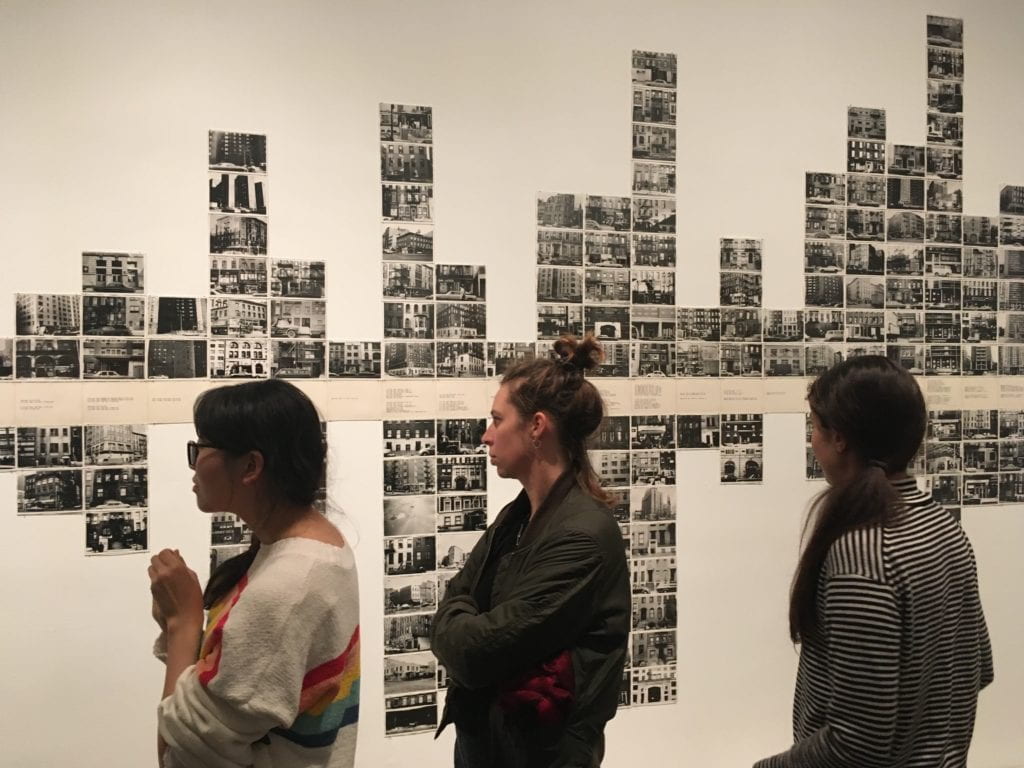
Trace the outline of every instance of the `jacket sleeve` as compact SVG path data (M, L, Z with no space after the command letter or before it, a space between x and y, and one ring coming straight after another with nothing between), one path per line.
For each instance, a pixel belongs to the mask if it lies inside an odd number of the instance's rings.
M480 688L512 677L516 672L535 664L572 645L579 632L587 623L604 558L597 542L586 534L572 532L537 543L531 567L506 599L482 615L469 595L448 594L435 615L432 649L456 682L467 688Z
M785 752L757 763L754 768L799 768L805 766L820 766L830 768L882 768L893 764L892 753L897 713L900 647L900 611L893 587L859 575L829 577L824 586L824 609L828 624L828 679L822 681L833 693L823 726Z

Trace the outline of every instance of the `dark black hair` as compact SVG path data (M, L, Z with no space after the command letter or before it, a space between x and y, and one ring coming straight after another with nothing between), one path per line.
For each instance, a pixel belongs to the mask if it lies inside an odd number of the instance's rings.
M326 447L316 407L305 393L282 379L266 379L210 389L200 395L194 404L193 417L196 433L201 439L236 457L255 450L261 453L264 461L263 471L267 492L273 502L297 506L313 505L325 474ZM223 562L211 575L204 593L204 603L209 608L231 590L250 566L260 546L255 535L249 551Z
M580 487L598 501L607 504L611 497L601 486L598 477L592 468L586 448L586 441L599 427L604 416L604 405L600 393L583 374L603 361L603 349L591 333L581 340L571 335L564 335L553 343L550 355L520 362L509 369L502 378L502 383L510 385L509 398L522 419L529 419L539 411L547 412L555 423L560 444Z
M850 358L827 370L810 384L807 398L809 407L821 426L842 436L852 454L861 464L860 470L844 485L830 485L813 503L804 528L806 541L795 574L791 591L789 621L791 639L796 642L810 638L818 629L817 592L820 570L833 543L849 531L889 523L904 509L901 497L889 480L888 475L905 472L921 444L927 425L927 412L923 396L914 378L906 369L882 356L869 355Z

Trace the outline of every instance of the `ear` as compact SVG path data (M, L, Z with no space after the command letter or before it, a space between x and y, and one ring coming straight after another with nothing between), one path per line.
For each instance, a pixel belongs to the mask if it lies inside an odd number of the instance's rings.
M833 441L836 452L841 454L846 452L848 445L844 436L837 431L833 430L832 434L833 436Z
M242 468L241 481L243 485L254 485L262 477L262 473L265 465L265 460L263 454L259 451L249 451L249 452L241 457L241 464Z
M532 417L530 421L529 433L532 440L540 440L545 434L551 430L552 424L550 417L545 411L537 411Z

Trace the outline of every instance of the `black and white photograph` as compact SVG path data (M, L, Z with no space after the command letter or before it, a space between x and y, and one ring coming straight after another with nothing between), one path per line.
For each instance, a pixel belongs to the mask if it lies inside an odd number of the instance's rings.
M437 585L433 575L414 574L402 576L385 576L384 597L384 614L398 614L420 612L426 610L435 610L437 603ZM388 661L396 657L385 657L385 677L387 681ZM401 661L414 656L414 654L397 657ZM431 665L431 678L429 687L433 687L432 673L433 665ZM400 690L386 692L401 692Z
M886 348L886 354L889 359L898 364L912 374L919 375L924 373L926 361L925 356L925 344L888 344Z
M885 314L885 341L891 343L920 343L924 342L925 327L924 312L920 310L887 310Z
M1024 410L1018 410L1000 409L998 412L998 424L999 428L998 435L999 439L1010 439L1017 440L1024 439Z
M642 160L674 161L676 157L676 128L645 124L633 124L633 147L632 158Z
M675 89L677 81L677 58L675 53L662 53L639 50L632 50L632 83L642 85L654 86Z
M384 538L384 553L385 575L390 576L396 575L429 573L436 569L436 561L435 536L403 536Z
M963 146L963 116L947 114L936 111L929 110L927 114L927 141L929 145L945 145L958 148Z
M1003 503L1019 503L1024 502L1024 472L1003 472L999 474L998 482L999 484L999 501Z
M675 449L675 437L674 433L675 419L673 415L656 415L654 416L632 416L630 420L630 447L635 450L644 449Z
M634 233L632 237L632 265L638 267L651 267L672 268L676 266L676 236L646 233ZM627 266L629 262L628 256L626 262ZM592 236L588 234L588 238Z
M951 179L962 179L963 165L962 150L955 148L928 146L926 150L926 171L928 175Z
M435 454L437 445L435 427L435 421L431 419L419 419L417 420L387 420L383 422L383 457L389 457L430 456Z
M325 297L325 263L321 261L271 260L270 293L273 297L318 299Z
M652 594L634 594L632 598L632 625L634 630L645 630L673 628L677 625L677 616L676 595L671 592L657 592Z
M606 415L598 428L588 440L587 445L588 450L621 450L630 448L630 416L610 416Z
M210 130L208 136L208 160L210 169L245 172L267 172L266 135L216 131Z
M460 341L456 342L448 341L438 341L436 347L436 375L440 378L483 378L485 374L485 341Z
M723 307L720 312L721 320L721 341L762 341L762 320L760 308L747 308Z
M83 443L85 463L91 465L116 465L145 463L147 456L147 426L143 424L119 424L117 425L96 425L84 427ZM73 430L82 428L72 426Z
M1008 440L999 442L999 463L1000 471L1011 471L1016 472L1024 469L1024 441L1020 440Z
M428 222L433 221L433 184L410 184L386 183L381 185L382 203L382 217L385 221Z
M763 481L763 445L742 445L744 446L723 447L720 453L721 483L754 483Z
M842 342L845 337L845 331L844 314L842 310L808 308L805 312L805 321L804 325L805 341L812 342Z
M454 570L463 568L474 547L481 537L481 533L477 531L439 534L437 538L438 567L442 569Z
M674 198L664 197L633 197L632 202L632 227L634 232L676 233L676 203Z
M838 239L842 240L845 236L845 209L838 207L815 206L807 205L805 209L805 237L817 239Z
M430 649L430 632L433 619L433 613L424 613L404 616L392 616L384 618L384 648L385 654L404 653L414 651L424 651Z
M949 474L931 475L925 477L925 489L931 493L934 500L945 509L959 513L959 509L962 499L961 495L962 477L961 473L951 473Z
M429 224L404 224L400 226L385 224L382 231L382 254L387 260L400 261L428 262L433 260L433 226Z
M437 725L437 696L436 691L427 691L423 692L401 695L385 699L385 735L394 735L419 731L433 731Z
M432 108L428 106L405 105L389 103L380 103L380 140L425 143L432 143Z
M382 267L382 276L383 296L387 298L416 299L433 299L434 283L434 265L404 262L383 262Z
M847 266L846 270L848 275L883 275L885 270L885 250L882 246L869 243L849 243L848 248Z
M148 298L148 335L191 336L205 336L207 332L207 297L159 297L153 296ZM85 297L85 303L90 300L99 301L102 297ZM86 331L87 335L92 332ZM86 314L88 319L88 308Z
M82 343L82 365L84 378L141 379L145 378L145 340L136 339L85 338Z
M554 230L540 229L537 232L537 263L541 265L562 266L583 266L583 234L579 231Z
M995 440L972 440L962 443L963 452L962 459L964 473L992 472L999 470L999 442Z
M925 147L911 145L893 144L889 146L888 161L888 173L896 175L923 177L925 173Z
M210 257L210 293L214 295L239 295L266 296L268 283L267 270L267 259L263 257L248 257L224 254Z
M721 338L721 311L719 307L679 307L677 317L677 331L679 340L687 340L708 342L717 341Z
M384 692L386 696L427 690L432 691L436 688L436 660L430 652L423 652L384 657ZM385 585L385 613L395 613L390 608L398 603L393 602L408 597L416 602L400 604L411 605L421 604L431 609L436 605L436 585L433 580L421 580L419 584L412 583L399 589ZM431 601L425 604L424 600L428 582L431 586ZM397 594L398 589L402 590L402 594Z
M993 375L999 375L999 347L994 344L963 344L961 352L962 372L964 376Z
M675 664L665 666L645 666L629 671L629 700L620 706L642 705L664 703L673 703L677 701L678 695Z
M414 495L431 494L435 492L436 484L436 474L435 459L431 457L416 457L384 460L384 471L383 488L385 496Z
M889 214L887 222L887 239L890 241L919 243L924 241L925 224L924 217L919 214L906 211Z
M16 295L16 335L35 336L75 336L81 333L81 296L72 294L20 294Z
M583 316L583 307L578 304L551 304L541 303L536 306L537 318L537 335L540 340L555 339L567 333L577 336L582 336L584 327ZM628 308L608 308L625 312L625 318L621 326L622 334L621 338L625 338L628 333Z
M886 273L890 275L923 275L924 252L922 247L918 246L896 245L886 245Z
M730 413L721 415L721 441L723 446L729 446L753 444L763 444L763 414L757 413Z
M636 340L661 341L674 341L677 335L676 326L676 307L664 305L636 305L631 308L631 339Z
M10 338L0 338L0 379L9 379L13 376L14 370L14 341Z
M851 174L847 176L848 201L850 205L873 208L883 208L886 203L886 180L884 176L873 174Z
M854 138L884 140L886 136L886 114L884 109L850 106L848 110L847 133L848 138Z
M1020 311L1024 310L1024 280L998 280L998 309L1008 311ZM20 355L20 346L21 342L18 342Z
M487 467L488 463L486 455L447 455L437 457L437 493L452 492L481 492L486 490L487 484Z
M207 350L207 340L173 339L147 339L147 378L154 379L203 378L208 375Z
M425 143L403 143L383 142L380 146L380 162L381 180L388 181L430 183L433 179L433 146Z
M633 123L659 123L672 125L676 124L676 91L657 88L648 88L633 86L632 119Z
M12 469L16 465L15 440L16 428L12 426L2 426L0 429L0 470Z
M642 304L675 305L675 270L640 269L636 268L631 271L631 299L633 304Z
M252 531L241 519L232 513L226 512L212 513L211 520L211 546L218 548L225 546L244 546L248 548L252 540Z
M675 375L675 342L632 342L630 350L630 375L636 377L669 377Z
M264 299L232 298L213 297L209 300L210 314L209 328L212 335L217 336L244 337L266 337L268 333L268 302Z
M228 214L210 214L209 253L214 254L245 255L266 255L268 246L268 225L266 216L247 216Z
M564 229L580 229L583 224L583 211L584 195L569 193L538 193L537 200L537 226Z
M275 338L310 338L319 339L324 337L326 332L326 302L315 300L275 299L270 302L270 335ZM216 299L211 301L211 327L213 327L213 315Z
M472 494L443 494L435 497L437 510L436 517L436 530L440 533L467 531L484 531L487 526L487 494L474 493Z
M628 270L604 267L590 267L584 270L584 294L586 301L607 304L629 304L631 295L630 286L630 274Z
M620 524L628 524L630 520L630 508L629 497L630 489L626 487L624 488L605 488L609 498L608 505L615 521Z
M807 172L805 176L805 199L808 204L829 205L843 205L846 201L846 181L845 174L837 173Z
M463 302L437 302L435 309L435 336L439 339L477 339L482 341L486 335L486 308L483 303Z
M928 410L928 421L927 440L932 441L959 442L962 438L962 411L949 409L951 410Z
M860 139L848 139L847 144L847 172L852 173L866 173L881 174L885 173L885 142ZM853 203L852 195L849 202Z
M263 215L268 214L268 180L265 174L219 172L211 171L208 175L209 209L211 212L224 213L258 214Z
M962 275L962 249L958 247L929 246L925 247L925 274L937 277L958 277Z
M630 487L630 511L631 519L634 523L643 522L675 521L676 512L676 488L670 484L659 484L643 487Z
M677 584L676 559L673 555L663 557L650 557L636 558L631 564L633 594L673 593ZM636 651L636 634L633 638L634 652ZM634 666L638 662L634 654Z
M537 271L537 282L536 301L541 302L563 302L578 303L582 302L584 283L584 271L580 268L573 268L538 266Z
M685 377L702 377L709 376L716 377L720 375L720 346L718 342L677 342L677 375Z
M1009 266L1009 261L1003 261L1000 257L1011 252L1007 248L997 252L997 248L979 247L965 247L962 252L963 268L964 277L973 278L990 278L1003 277L1000 270ZM1019 273L1019 277L1024 277L1024 270ZM1024 259L1019 264L1024 268Z
M804 362L804 349L802 344L764 344L762 350L764 375L773 377L780 376L803 376Z
M412 302L384 302L384 337L389 338L428 339L434 338L434 314L435 304L431 301L416 301Z
M439 264L436 268L436 298L440 300L474 302L483 302L486 297L486 286L485 267L480 265L473 265Z
M637 194L676 195L676 168L675 163L633 162L633 174L632 193Z
M627 231L631 229L631 201L630 197L599 195L587 195L584 227L588 230L619 231Z
M751 272L760 272L762 268L762 260L763 246L761 240L744 238L720 238L720 253L719 266L721 270L727 270Z
M960 244L962 239L961 216L928 212L926 216L926 242L933 243L951 243Z
M146 326L145 297L139 296L107 296L87 295L82 298L83 323L82 334L96 336L141 336L145 334Z
M331 378L379 378L381 374L381 342L329 342L329 373Z
M487 342L486 376L490 377L501 376L513 365L536 358L536 344L532 342L492 342Z
M83 293L144 293L144 254L95 252L84 252L82 256L82 267Z
M861 357L866 356L879 356L884 357L886 351L885 344L881 343L849 343L846 348L846 354L847 358Z
M999 411L995 409L965 409L960 412L962 440L974 440L997 439L999 431Z
M720 447L720 414L679 414L677 418L677 444L679 449L707 449Z
M806 448L805 459L805 478L809 480L824 479L825 477L823 468L815 455L812 447L809 444Z
M886 205L888 209L917 210L923 210L925 203L925 180L920 178L911 178L889 177L887 181L887 200Z
M626 450L602 450L596 451L592 450L588 452L591 463L603 487L624 487L630 485L630 452Z
M53 469L19 473L17 480L17 514L38 514L76 512L82 512L82 470Z
M1003 376L1014 376L1024 374L1024 345L1014 344L1000 344L999 350L1000 360L1000 371Z
M1000 214L1005 215L1024 215L1024 185L1005 185L1000 191Z
M148 510L141 509L118 511L90 511L85 514L85 554L90 555L130 554L148 551Z
M743 272L724 272L720 273L720 302L723 307L730 306L760 307L762 302L762 275Z
M928 109L948 114L958 114L963 112L963 82L937 79L927 79L927 103Z
M999 220L1000 224L999 236L1001 245L1006 246L1019 246L1024 245L1024 216L1001 215Z
M963 203L962 182L956 180L934 179L927 179L926 184L926 204L929 211L958 213L962 211ZM939 224L934 227L941 234L951 225L945 224ZM934 239L932 233L933 227L926 224L926 235L928 239ZM956 217L957 227L959 227L960 218ZM958 238L950 242L961 242Z
M274 340L272 344L272 359L271 376L283 378L322 378L326 369L325 360L325 342L311 341L280 341Z
M85 469L84 490L85 504L87 508L107 511L132 507L148 507L148 470L144 467L125 467L103 467L89 468Z
M928 441L925 446L926 458L926 473L931 474L942 474L962 471L962 460L961 443L956 441Z
M486 447L482 442L483 435L486 428L486 419L439 419L436 424L437 434L437 455L453 455L482 454L486 453Z
M886 290L885 279L881 277L847 277L845 282L846 296L846 308L867 308L882 309L885 305L885 298Z
M849 240L868 241L881 241L885 239L885 213L880 210L865 210L854 208L848 208L847 213L846 235Z
M964 309L979 310L989 310L994 311L997 307L998 288L999 282L993 278L988 280L963 280L961 284L961 301Z
M760 377L763 373L763 352L761 343L722 342L720 346L720 376L725 377L731 376Z
M961 375L961 344L925 344L925 361L924 372L926 376L944 376Z
M40 427L18 427L16 431L17 439L17 467L22 468L47 467L66 467L81 466L83 461L82 426L61 425Z
M928 15L927 20L927 41L929 45L957 49L963 49L963 19Z
M998 340L1003 342L1018 343L1024 343L1024 313L1018 312L999 312L997 316Z
M925 278L925 306L931 309L960 309L962 304L962 281L957 278Z
M804 272L809 273L840 273L844 271L845 263L845 247L843 242L807 240L804 247Z
M590 266L596 266L626 268L630 266L630 236L624 233L603 231L587 231L584 238L584 249L585 265Z

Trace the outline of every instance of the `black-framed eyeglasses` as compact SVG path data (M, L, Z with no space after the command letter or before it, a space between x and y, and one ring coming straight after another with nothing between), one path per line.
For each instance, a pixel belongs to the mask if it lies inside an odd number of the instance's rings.
M188 467L194 470L200 448L208 447L209 448L218 448L215 445L207 442L189 440L187 443L187 455Z

